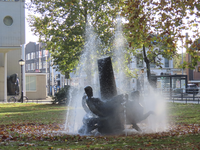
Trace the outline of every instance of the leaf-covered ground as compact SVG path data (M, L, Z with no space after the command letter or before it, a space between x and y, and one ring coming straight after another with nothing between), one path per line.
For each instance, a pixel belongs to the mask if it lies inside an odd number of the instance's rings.
M192 149L200 149L200 126L196 124L184 125L173 125L170 130L166 132L154 133L144 134L146 133L134 133L131 135L107 136L90 136L68 135L66 132L65 134L63 125L59 124L52 124L48 125L40 124L13 124L9 125L0 125L0 149L46 149L96 149L132 149Z
M29 120L29 122L20 120L18 123L17 120L11 121L13 120L7 121L12 117L12 113L8 114L10 115L5 114L6 107L4 104L4 113L0 109L0 116L3 121L7 120L6 124L0 123L0 150L6 149L10 150L25 149L54 149L56 150L67 149L131 149L135 150L136 149L189 149L187 150L196 149L200 149L200 126L198 121L195 122L199 115L192 115L192 113L190 112L199 113L195 110L199 110L200 105L171 104L169 108L171 110L169 114L169 119L175 121L169 123L168 130L164 132L152 133L142 133L134 132L130 135L125 134L116 136L90 136L68 135L65 131L64 126L64 122L60 121L54 122L50 121L55 117L59 120L60 115L61 119L66 112L62 109L67 107L60 106L42 105L43 106L36 105L36 108L34 105L30 105L30 108L25 109L23 104L18 106L18 110L14 111L14 115L18 111L23 107L24 112L30 113L26 116L23 112L20 118L29 116L32 113L28 110L33 110L32 120ZM55 115L45 121L39 121L35 118L43 118L44 112L51 112ZM191 115L186 115L183 109L188 109L185 111ZM35 110L39 116L34 116ZM187 119L191 116L196 116L195 118ZM59 115L54 114L58 113Z

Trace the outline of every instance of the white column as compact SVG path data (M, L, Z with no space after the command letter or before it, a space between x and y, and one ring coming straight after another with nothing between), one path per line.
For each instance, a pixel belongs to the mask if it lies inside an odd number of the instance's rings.
M4 53L4 102L7 102L7 53Z
M26 63L25 64L21 67L23 67L23 96L26 96L26 80L25 71L25 67ZM22 54L21 58L26 62L26 61L25 60L25 47L23 43L22 48Z
M53 66L51 67L52 69L52 96L54 96L54 73Z

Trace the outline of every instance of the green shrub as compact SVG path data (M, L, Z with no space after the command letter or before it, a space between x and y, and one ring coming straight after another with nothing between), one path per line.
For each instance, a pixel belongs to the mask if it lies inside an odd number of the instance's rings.
M65 87L60 89L58 93L55 93L55 96L51 99L53 99L52 103L55 104L68 104L70 97L70 86L68 85L66 86Z

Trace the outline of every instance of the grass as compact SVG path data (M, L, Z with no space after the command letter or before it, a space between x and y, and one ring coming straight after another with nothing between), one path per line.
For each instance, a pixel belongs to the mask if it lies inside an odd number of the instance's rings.
M66 106L58 105L42 104L28 103L24 104L20 103L11 103L7 104L0 104L0 121L1 119L0 125L5 125L14 123L15 124L35 123L44 124L59 123L63 123L65 120L66 110Z
M171 122L186 124L200 124L200 105L196 104L185 104L173 103L169 103L167 109L168 107L168 112L169 112L168 116L169 116Z
M168 103L168 115L169 121L173 128L167 132L144 134L138 133L128 136L123 135L113 136L100 136L96 137L90 136L68 135L64 133L59 132L61 129L60 125L64 125L65 121L67 106L62 105L40 104L30 103L26 104L18 103L14 103L12 104L0 104L0 150L3 149L13 150L20 149L53 149L57 150L66 149L178 149L200 149L200 117L199 113L200 109L200 105L196 104L188 104ZM48 132L41 132L43 131L50 131ZM56 133L53 131L59 131Z

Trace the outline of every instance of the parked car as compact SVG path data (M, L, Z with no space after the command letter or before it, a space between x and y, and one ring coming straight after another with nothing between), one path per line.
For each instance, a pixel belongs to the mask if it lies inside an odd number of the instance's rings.
M193 94L197 95L199 92L198 86L195 84L187 84L187 86L186 93L189 94Z

